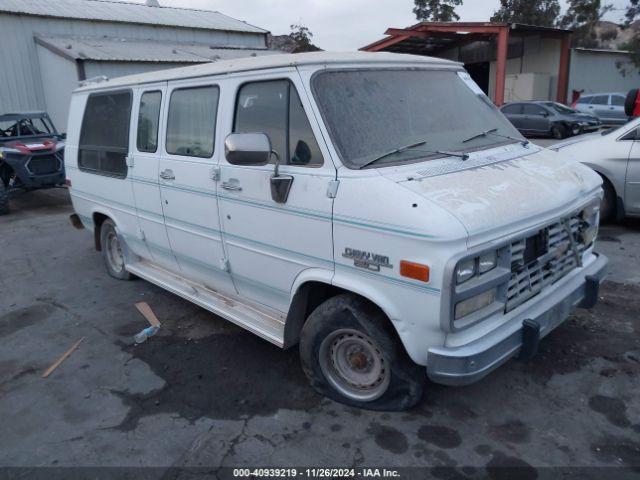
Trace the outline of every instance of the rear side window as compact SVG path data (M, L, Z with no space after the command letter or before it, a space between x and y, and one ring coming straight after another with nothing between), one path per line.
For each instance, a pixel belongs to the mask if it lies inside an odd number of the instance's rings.
M166 150L169 154L193 157L210 158L214 153L214 142L219 95L219 87L211 86L205 86L173 90L171 97L168 115L166 141Z
M617 95L613 95L612 97L611 95L611 104L614 106L624 106L625 102L625 97Z
M130 91L120 91L91 94L87 101L80 135L78 161L78 167L82 170L98 174L123 178L127 175L126 157L128 153L129 135L129 127L131 110L132 96Z
M160 110L161 106L162 94L160 91L144 92L141 97L139 109L137 131L137 149L141 152L156 153L158 145L158 131Z
M608 105L608 101L609 99L608 95L597 95L599 96L594 96L591 102L592 105Z
M237 98L234 129L235 133L264 133L268 135L272 143L272 147L280 157L282 164L301 166L319 166L323 164L323 158L299 96L293 84L287 80L277 80L251 83L245 84L240 90Z
M583 96L579 98L577 104L590 104L590 103L593 98L592 96Z
M507 105L502 108L502 112L505 114L521 114L522 112L522 105L520 104L513 104L511 105Z

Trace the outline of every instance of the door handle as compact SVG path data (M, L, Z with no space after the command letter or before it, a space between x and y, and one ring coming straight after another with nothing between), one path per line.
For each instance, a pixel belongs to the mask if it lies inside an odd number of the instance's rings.
M235 191L242 191L242 189L237 179L231 179L228 181L226 181L221 184L221 187L226 190Z
M165 180L174 180L175 178L175 176L172 170L170 169L166 169L159 173L160 178L164 179Z

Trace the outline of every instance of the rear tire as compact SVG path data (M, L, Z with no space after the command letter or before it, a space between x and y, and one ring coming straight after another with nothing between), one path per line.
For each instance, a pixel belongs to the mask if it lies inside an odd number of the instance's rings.
M611 221L614 217L616 212L616 208L617 200L615 191L612 185L609 180L602 176L603 183L602 187L604 191L604 195L601 203L600 212L600 222L605 223Z
M564 139L566 137L566 133L565 128L561 125L554 125L551 129L551 133L553 137L554 138L560 140L560 139Z
M0 215L6 215L10 213L9 202L9 193L8 189L0 178Z
M126 270L124 256L120 238L118 235L114 222L109 219L105 219L101 226L100 235L102 253L106 268L110 276L120 280L130 280L134 277Z
M408 356L386 316L376 307L366 300L350 294L343 294L329 299L319 306L309 317L302 330L299 348L303 369L314 389L321 394L341 403L364 409L388 411L399 411L408 409L420 401L426 380L424 367L417 366Z

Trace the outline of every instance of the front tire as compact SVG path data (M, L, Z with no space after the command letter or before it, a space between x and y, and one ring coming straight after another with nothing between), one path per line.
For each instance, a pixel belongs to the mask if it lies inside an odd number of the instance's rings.
M9 214L10 210L9 205L9 193L8 189L0 178L0 215L5 215Z
M388 411L401 411L412 407L421 399L425 382L425 369L417 365L409 358L385 315L376 307L366 300L350 294L343 294L325 301L310 315L302 330L300 344L300 353L303 369L314 389L321 394L341 403L364 409Z
M613 219L616 212L616 194L614 189L609 180L603 177L603 183L602 187L604 191L604 195L601 202L600 213L600 219L601 223L605 223Z
M100 236L102 253L106 268L111 277L121 280L132 280L132 275L126 269L123 251L120 238L119 237L114 222L107 218L102 224L100 232Z

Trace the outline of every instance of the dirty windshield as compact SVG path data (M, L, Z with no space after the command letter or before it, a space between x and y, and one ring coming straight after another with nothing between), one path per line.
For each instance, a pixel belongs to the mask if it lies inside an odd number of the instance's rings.
M386 156L370 166L387 166L413 162L440 157L435 151L466 152L515 141L494 135L481 136L464 144L463 140L493 127L499 135L521 138L518 132L468 77L467 73L451 71L379 69L331 71L318 74L313 80L314 94L335 145L344 163L351 168L361 168L381 156ZM399 151L392 155L384 155L400 147L424 141L424 146Z

